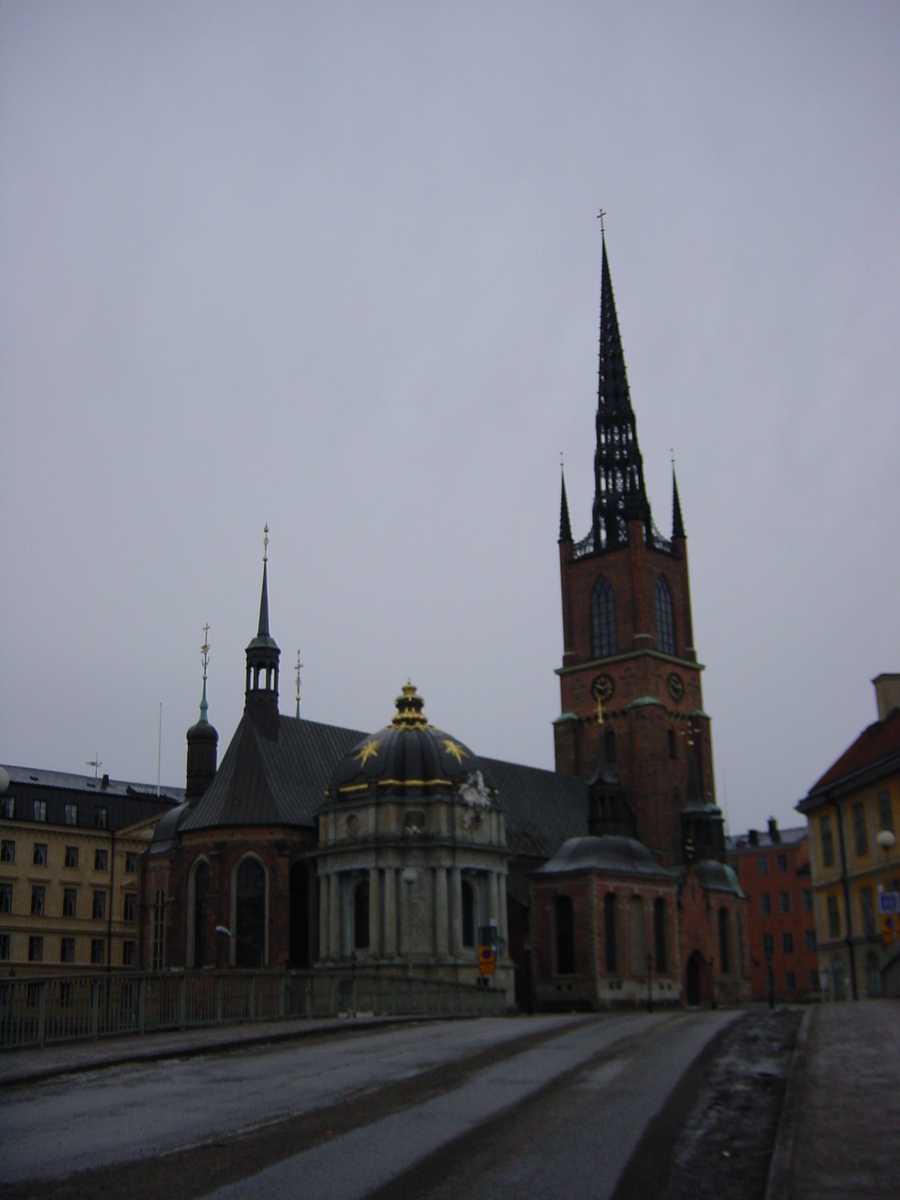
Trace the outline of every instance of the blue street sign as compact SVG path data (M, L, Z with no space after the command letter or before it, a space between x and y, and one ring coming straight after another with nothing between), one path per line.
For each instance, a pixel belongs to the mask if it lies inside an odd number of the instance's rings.
M879 895L879 912L883 915L887 915L900 913L900 892L881 892Z

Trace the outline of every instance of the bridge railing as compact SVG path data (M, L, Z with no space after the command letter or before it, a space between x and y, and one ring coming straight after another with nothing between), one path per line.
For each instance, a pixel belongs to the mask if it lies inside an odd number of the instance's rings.
M0 1046L2 1050L116 1036L299 1018L334 1017L344 1014L447 1016L502 1015L506 1008L505 991L430 978L338 968L302 972L198 971L165 973L50 976L0 980Z

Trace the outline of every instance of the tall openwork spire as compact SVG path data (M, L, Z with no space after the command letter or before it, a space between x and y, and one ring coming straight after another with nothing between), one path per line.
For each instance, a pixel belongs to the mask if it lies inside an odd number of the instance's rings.
M673 512L672 525L672 538L686 538L683 521L677 484L677 480L673 464L673 493L672 508Z
M270 634L267 585L267 563L268 529L266 524L264 535L263 575L260 602L258 632L246 648L246 705L259 726L270 736L276 736L278 723L278 684L280 649Z
M595 487L592 521L594 550L610 549L627 544L627 522L639 518L645 526L645 536L649 542L653 535L651 514L644 483L642 460L637 438L635 414L632 409L604 236L602 254L598 404L596 420Z
M572 535L565 483L564 472L561 463L561 491L560 512L559 543L568 543L572 541Z

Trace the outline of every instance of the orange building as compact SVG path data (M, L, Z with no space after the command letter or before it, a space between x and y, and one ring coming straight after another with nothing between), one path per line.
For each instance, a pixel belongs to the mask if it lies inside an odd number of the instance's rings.
M741 888L748 898L748 934L751 964L751 986L754 999L768 998L771 984L773 998L780 1001L819 999L819 981L817 947L807 827L779 830L775 818L769 818L767 833L750 829L747 834L728 839L729 861L737 873Z

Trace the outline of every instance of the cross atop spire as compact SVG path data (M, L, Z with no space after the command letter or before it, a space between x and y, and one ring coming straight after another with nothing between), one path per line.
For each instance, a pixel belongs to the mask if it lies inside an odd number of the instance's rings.
M632 409L604 236L602 253L598 402L596 421L595 490L592 518L594 550L614 548L628 544L627 523L639 518L645 526L645 536L649 542L653 536L651 512L644 485L642 458L637 440L635 415Z
M266 522L264 529L264 552L263 559L264 565L267 561L267 557L268 537L269 528Z

